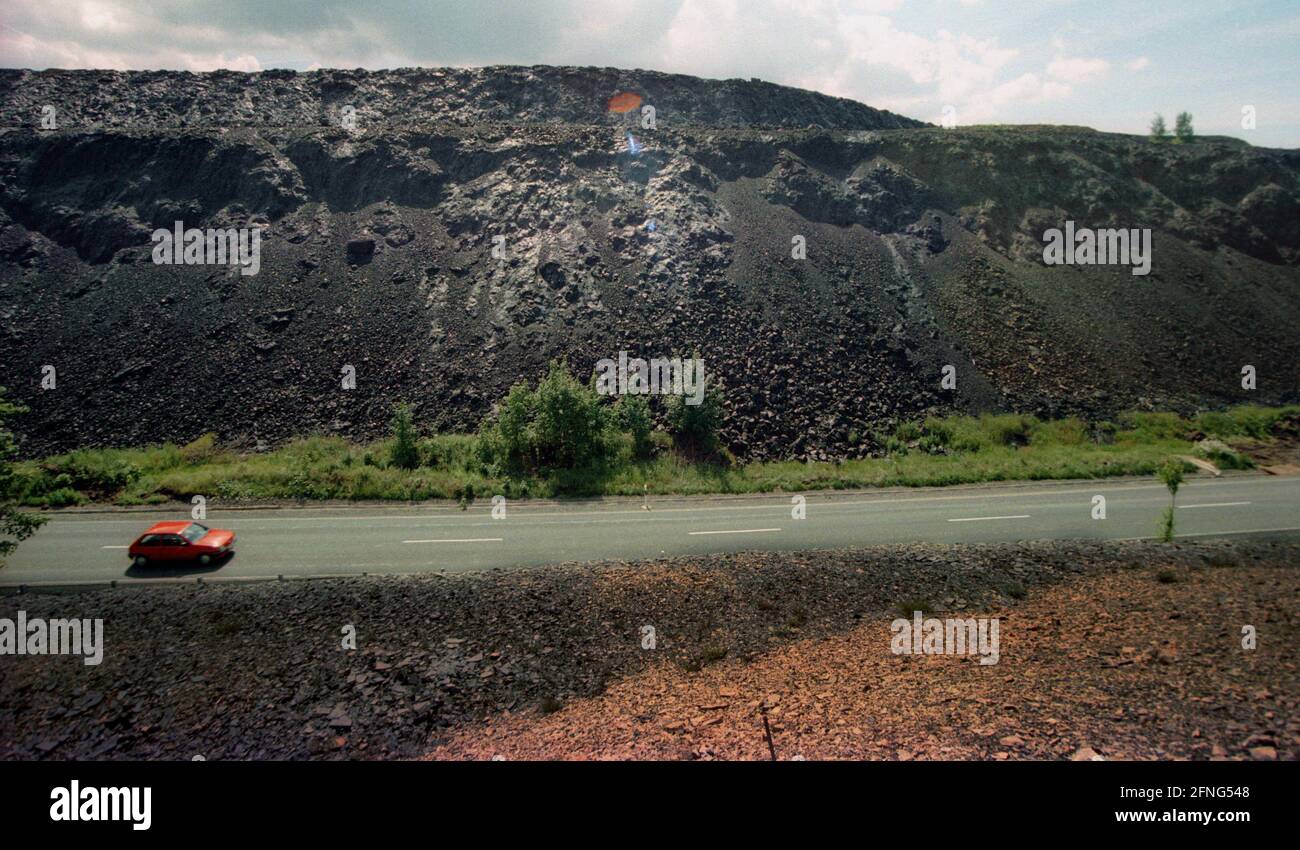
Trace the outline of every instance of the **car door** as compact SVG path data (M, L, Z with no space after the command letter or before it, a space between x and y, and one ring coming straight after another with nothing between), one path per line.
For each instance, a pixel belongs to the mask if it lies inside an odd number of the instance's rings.
M163 552L163 541L161 536L156 534L146 534L139 539L135 546L137 554L151 560L159 559Z
M160 548L162 553L159 557L164 560L182 560L189 557L188 544L180 535L171 534L162 536L162 545Z

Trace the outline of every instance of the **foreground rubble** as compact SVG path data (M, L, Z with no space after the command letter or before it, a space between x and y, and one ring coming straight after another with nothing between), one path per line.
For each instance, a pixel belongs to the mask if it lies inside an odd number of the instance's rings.
M1088 747L1105 757L1296 757L1298 545L1279 543L1079 543L973 546L898 546L792 554L743 554L623 564L571 565L480 574L106 589L3 597L0 616L104 618L104 662L88 667L78 657L0 657L0 759L204 759L548 757L767 758L758 707L766 707L779 757L966 758L1063 758ZM888 625L900 605L923 604L941 616L1002 617L1002 659L992 667L953 657L901 657L890 654ZM1258 649L1242 651L1240 626L1257 627ZM352 626L356 650L343 648Z

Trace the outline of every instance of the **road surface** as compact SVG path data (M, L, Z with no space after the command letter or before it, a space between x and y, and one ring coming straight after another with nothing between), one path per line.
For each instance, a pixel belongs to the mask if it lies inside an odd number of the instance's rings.
M907 542L982 543L1047 539L1132 539L1153 537L1170 496L1161 483L1150 479L1114 479L1107 481L1022 483L1005 485L806 494L806 519L792 517L792 495L650 499L648 511L636 500L559 503L508 503L505 518L493 519L491 501L481 501L464 512L454 506L352 506L209 511L205 524L237 531L236 553L222 564L137 569L130 565L125 547L155 520L188 518L184 512L61 512L20 547L0 573L0 586L158 580L181 581L342 575L469 571L575 561L648 558L755 550L788 551ZM1191 539L1256 533L1300 538L1300 478L1245 474L1186 481L1178 494L1177 533ZM1092 519L1094 495L1105 496L1106 519Z

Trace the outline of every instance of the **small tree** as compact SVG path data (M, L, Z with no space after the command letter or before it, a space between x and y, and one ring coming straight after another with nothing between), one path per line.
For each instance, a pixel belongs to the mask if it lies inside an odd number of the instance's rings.
M1163 142L1168 140L1169 136L1163 116L1157 113L1150 126L1150 139L1154 142Z
M684 395L669 396L667 407L668 428L679 448L686 451L701 454L712 454L718 447L718 432L723 421L722 390L720 382L716 379L710 383L706 383L703 395L699 404L690 404Z
M391 424L394 441L390 449L390 464L401 469L413 470L419 466L419 456L416 431L410 406L404 403L396 406L394 410L394 416Z
M1169 458L1158 468L1157 473L1159 477L1169 490L1171 497L1171 503L1162 516L1160 539L1165 542L1171 542L1174 536L1175 526L1175 507L1176 495L1183 478L1183 462L1176 458Z
M633 456L639 460L649 457L652 447L651 434L653 427L649 402L641 395L626 395L621 397L615 408L620 428L628 433L632 439Z
M514 385L495 413L484 419L480 429L480 449L487 459L503 463L512 469L533 472L598 466L611 458L616 447L612 406L604 404L594 388L585 386L570 374L564 362L552 361L549 372L533 390L523 383Z
M0 567L4 562L4 558L15 550L19 542L31 536L47 519L28 512L20 511L11 500L15 494L16 485L14 472L10 460L16 451L16 444L12 434L4 428L5 419L9 416L26 412L26 408L6 402L4 398L5 389L0 386L0 537L13 539L0 539Z
M1176 141L1180 143L1186 143L1193 140L1194 134L1192 123L1192 115L1188 112L1184 111L1179 113L1176 119L1175 134Z

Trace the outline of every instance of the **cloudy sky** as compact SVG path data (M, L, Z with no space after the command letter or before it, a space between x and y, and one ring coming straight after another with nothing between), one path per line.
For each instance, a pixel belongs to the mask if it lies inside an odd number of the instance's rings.
M34 68L293 69L504 64L567 64L646 68L712 77L752 77L819 90L938 123L950 106L957 123L1059 123L1143 133L1154 112L1192 111L1198 133L1235 135L1261 145L1300 147L1300 4L1292 0L761 0L133 0L6 0L0 10L0 66ZM1242 110L1254 106L1256 129L1242 128Z

